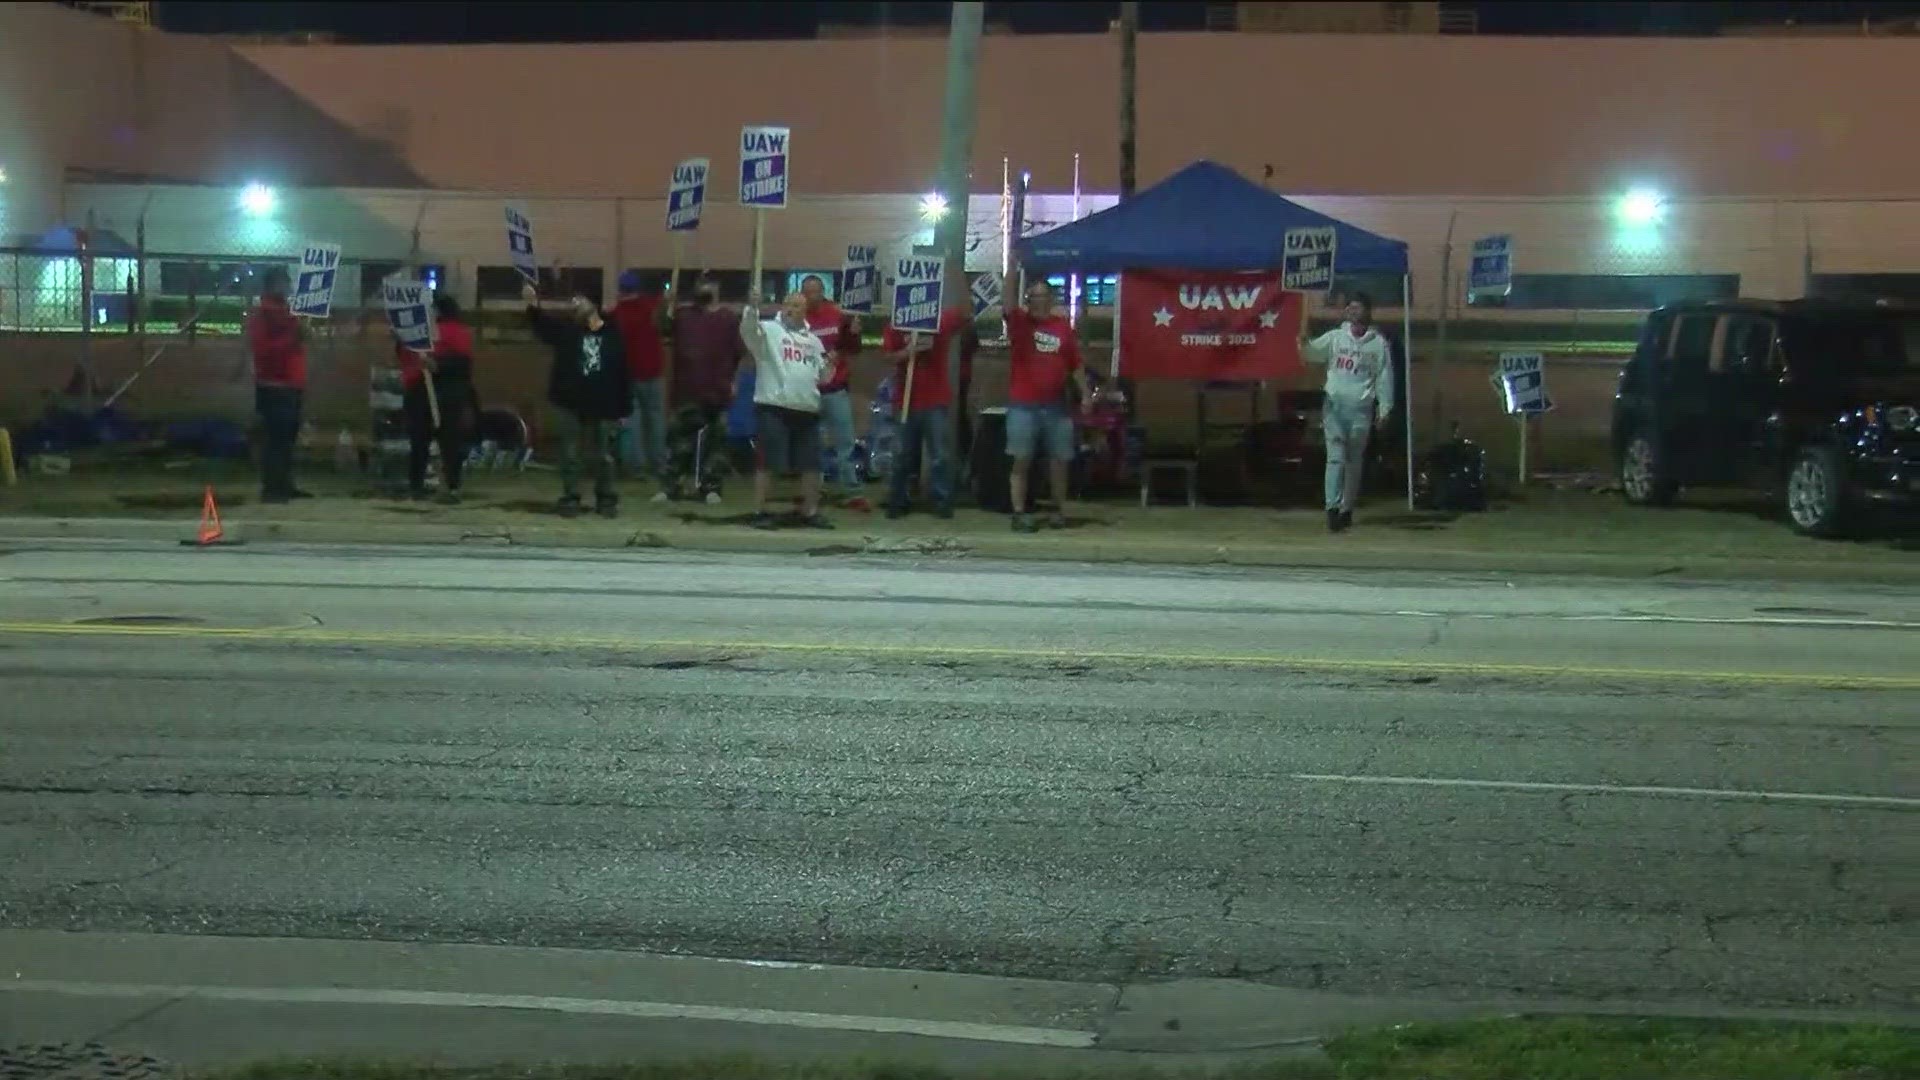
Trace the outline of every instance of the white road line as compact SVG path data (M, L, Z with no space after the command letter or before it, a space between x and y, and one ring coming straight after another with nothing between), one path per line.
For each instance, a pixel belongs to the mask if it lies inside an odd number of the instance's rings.
M952 1021L803 1012L676 1003L409 990L295 987L245 987L81 982L52 980L0 980L0 991L35 992L87 997L128 998L176 998L273 1004L402 1007L523 1009L571 1014L654 1019L672 1019L901 1035L1047 1047L1085 1049L1095 1047L1096 1035L1089 1031Z
M1321 774L1292 774L1290 778L1298 781L1388 786L1418 786L1605 795L1626 795L1756 801L1774 801L1920 811L1920 798L1907 797L1660 786L1482 780L1455 778Z

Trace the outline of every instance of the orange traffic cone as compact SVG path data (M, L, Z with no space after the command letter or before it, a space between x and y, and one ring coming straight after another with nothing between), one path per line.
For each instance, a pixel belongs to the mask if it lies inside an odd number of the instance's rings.
M208 546L219 542L223 537L223 530L212 486L208 485L205 490L202 515L197 535L197 545Z

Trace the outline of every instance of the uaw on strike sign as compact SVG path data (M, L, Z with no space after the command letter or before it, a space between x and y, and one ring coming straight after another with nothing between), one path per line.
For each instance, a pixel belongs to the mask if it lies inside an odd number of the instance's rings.
M702 217L705 191L710 162L708 158L689 158L676 165L671 178L668 198L667 227L670 232L692 231L698 229Z
M740 204L755 209L784 209L787 205L790 132L787 127L771 126L747 126L742 129L740 168Z
M1273 271L1175 271L1125 271L1120 284L1121 375L1133 378L1247 382L1288 377L1300 371L1298 342L1303 312L1302 294L1281 289L1281 275Z

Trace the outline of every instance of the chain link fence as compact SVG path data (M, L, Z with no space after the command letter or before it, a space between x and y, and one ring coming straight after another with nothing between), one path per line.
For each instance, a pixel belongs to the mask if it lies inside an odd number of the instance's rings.
M197 355L222 355L202 369L225 370L243 351L234 336L267 268L293 262L306 241L339 242L344 252L332 319L312 328L316 413L327 423L359 427L371 379L393 356L378 299L379 281L402 270L418 273L465 305L489 354L488 392L509 405L535 409L546 362L521 323L519 289L505 243L504 206L515 205L532 220L543 289L584 291L610 301L620 271L632 268L656 288L678 264L686 289L694 272L711 271L732 299L746 295L756 214L723 200L710 200L697 233L668 234L663 196L594 199L384 190L263 191L117 184L73 184L66 202L81 223L0 254L0 332L79 341L81 358L117 355L106 343L122 338L139 351L166 339L196 342ZM1499 350L1538 350L1549 354L1556 414L1545 423L1588 440L1602 433L1614 373L1646 309L1678 300L1735 295L1781 298L1846 293L1920 297L1920 200L1839 202L1400 199L1301 197L1312 209L1409 243L1416 417L1435 434L1458 420L1471 431L1504 431L1487 375ZM816 273L837 293L839 261L848 243L876 244L884 261L933 240L920 195L796 196L790 209L766 212L763 295L779 295ZM1513 237L1513 286L1505 296L1467 298L1472 241L1495 233ZM969 201L968 270L999 270L1007 215L999 197ZM1330 320L1345 294L1371 292L1382 322L1398 333L1401 281L1342 278L1316 319ZM1040 232L1112 204L1111 197L1034 194L1024 215ZM169 361L143 393L184 409L209 399L187 383L193 365ZM1093 364L1104 367L1111 315L1096 307L1080 325ZM1003 363L983 353L976 384L990 401ZM1112 295L1105 282L1083 282L1082 294L1098 304Z

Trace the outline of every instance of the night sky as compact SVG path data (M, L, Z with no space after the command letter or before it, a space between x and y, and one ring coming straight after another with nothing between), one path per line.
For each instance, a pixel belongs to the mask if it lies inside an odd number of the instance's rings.
M154 4L156 22L165 29L190 32L276 33L306 31L332 32L345 40L388 43L631 40L808 37L820 23L921 26L944 24L950 5L936 2L868 2L596 3L296 2L194 2L163 0ZM1825 22L1920 15L1920 3L1702 3L1666 2L1564 3L1506 2L1476 4L1482 34L1705 33L1724 23L1790 20ZM987 19L1023 32L1089 32L1104 29L1117 14L1117 3L987 3ZM1141 28L1148 30L1194 30L1204 28L1205 3L1141 2Z

